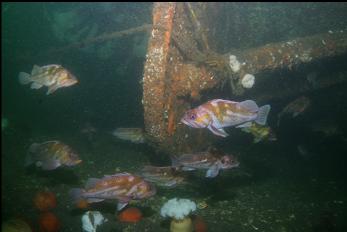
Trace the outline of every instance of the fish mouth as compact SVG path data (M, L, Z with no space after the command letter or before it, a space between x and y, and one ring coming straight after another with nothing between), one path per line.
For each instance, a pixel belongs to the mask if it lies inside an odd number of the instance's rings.
M185 120L187 119L182 118L181 121L183 123L188 126L195 128L200 128L200 126L194 122L190 121Z
M83 161L79 159L79 160L74 161L72 165L76 165L81 163Z

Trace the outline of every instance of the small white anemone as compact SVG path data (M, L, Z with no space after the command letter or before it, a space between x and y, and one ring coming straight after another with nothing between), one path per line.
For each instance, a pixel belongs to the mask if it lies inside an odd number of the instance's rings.
M229 58L229 63L230 67L234 73L236 73L240 70L241 66L240 62L237 59L235 55L230 55Z
M107 221L99 211L87 211L82 217L82 228L84 232L96 232L96 228L100 225Z
M252 88L254 84L255 80L255 76L251 74L245 74L241 81L242 86L245 88Z
M162 207L160 212L161 216L165 217L169 217L173 218L177 220L182 220L192 212L196 210L196 204L192 201L188 199L181 199L173 198L165 203Z

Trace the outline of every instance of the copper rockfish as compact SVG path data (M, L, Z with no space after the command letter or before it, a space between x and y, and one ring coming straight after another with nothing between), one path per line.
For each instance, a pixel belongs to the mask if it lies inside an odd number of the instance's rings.
M192 127L197 128L203 128L207 127L210 131L216 135L224 137L229 136L222 128L231 126L242 127L247 127L251 126L251 122L254 121L262 126L266 124L268 114L271 108L270 105L265 105L259 108L256 103L252 100L248 100L241 102L237 102L219 99L215 99L205 103L196 108L187 111L180 121L185 124Z
M191 154L184 154L179 157L172 157L172 166L179 168L184 171L189 171L199 169L207 169L206 176L210 178L216 177L221 169L229 169L240 166L236 158L232 155L227 155L215 149L209 149L208 151Z
M58 89L63 87L67 87L75 84L78 82L77 78L73 75L67 70L60 65L52 64L53 65L48 65L40 67L35 64L30 74L23 72L19 72L19 82L24 85L31 83L31 89L38 89L43 86L47 86L48 90L46 94L48 95L52 93Z
M147 198L153 196L156 192L155 187L151 184L147 182L141 177L127 173L119 173L114 175L105 175L102 179L93 178L89 178L85 186L85 189L73 189L69 192L75 203L85 200L89 203L103 201L107 199L117 199L118 201L117 209L120 210L126 206L130 200L137 200Z
M152 182L160 186L169 187L173 187L184 182L184 177L175 167L169 166L162 167L150 166L144 166L142 170L141 171L141 176L143 176L147 181Z
M77 154L73 152L71 148L67 145L59 141L49 141L42 143L33 143L29 148L28 154L26 158L26 167L34 163L39 167L40 167L44 170L53 170L61 166L73 166L78 164L82 162L82 161Z

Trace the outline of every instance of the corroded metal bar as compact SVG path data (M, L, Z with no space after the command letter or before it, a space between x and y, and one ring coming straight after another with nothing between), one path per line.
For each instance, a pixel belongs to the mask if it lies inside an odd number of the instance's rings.
M329 33L321 34L300 38L294 39L290 41L268 44L262 47L247 50L240 53L240 62L246 64L242 66L243 72L255 74L267 70L273 70L279 68L287 68L291 69L293 66L313 61L319 59L341 55L347 52L347 32L339 31L334 32L330 31Z
M205 62L208 66L212 62L216 65L224 66L228 64L230 55L235 55L240 65L240 69L233 74L241 81L245 74L250 74L254 75L261 72L273 70L281 68L286 68L290 69L296 65L306 63L325 58L333 57L347 53L347 32L341 31L336 32L332 32L294 39L290 41L268 44L264 46L243 51L237 51L232 54L219 55L215 53L213 58L205 56ZM200 91L213 88L215 85L203 84L207 82L205 79L201 79L195 84L201 86ZM191 90L184 87L186 79L180 84L185 90L180 92L182 95L186 95L190 93ZM211 84L218 84L214 82Z
M164 107L166 99L165 95L166 81L167 62L170 45L173 21L176 3L154 3L153 10L153 24L151 34L149 41L146 62L144 67L143 88L143 97L144 115L145 129L149 136L149 138L158 142L162 142L166 137L166 124L164 118Z

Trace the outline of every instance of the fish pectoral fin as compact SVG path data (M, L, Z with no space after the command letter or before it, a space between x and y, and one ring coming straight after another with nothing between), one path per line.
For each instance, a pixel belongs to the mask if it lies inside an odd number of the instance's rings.
M52 160L43 161L42 164L42 166L41 166L43 170L53 170L60 166L61 165L59 161L60 160L56 160L52 159Z
M221 128L217 129L217 128L210 124L208 127L209 130L216 135L223 137L227 137L228 135L229 134L225 132L223 128Z
M44 85L38 84L40 83L33 82L30 87L32 89L38 89L42 87Z
M195 168L187 167L182 167L181 169L184 171L191 171L195 170Z
M101 180L97 178L89 178L86 183L85 186L86 189L93 188L94 188L96 184Z
M88 198L87 201L89 203L94 203L104 201L104 199L98 198Z
M55 85L52 85L48 87L48 91L47 91L46 95L48 95L56 91L59 87L57 84L53 84Z
M301 112L294 112L292 115L293 118L298 116L300 113Z
M212 166L207 170L206 175L206 177L211 178L213 178L217 176L219 172L220 168L221 167L217 164L216 164Z
M124 207L128 205L128 201L119 201L117 204L117 211L119 211L123 209Z

